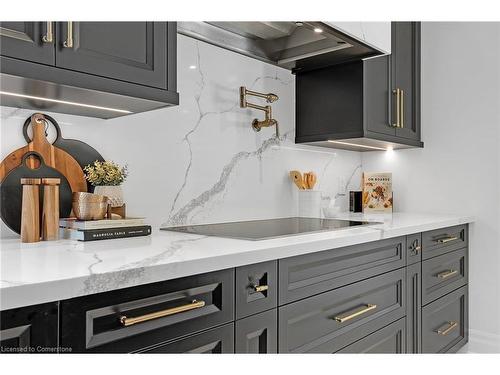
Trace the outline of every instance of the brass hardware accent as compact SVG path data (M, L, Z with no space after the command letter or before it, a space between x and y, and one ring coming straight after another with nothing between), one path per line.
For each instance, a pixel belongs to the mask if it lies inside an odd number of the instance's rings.
M399 128L400 126L400 89L398 88L395 89L394 88L392 92L394 96L395 94L396 100L396 122L391 124L392 127Z
M421 249L421 246L415 246L414 250L416 250L414 251L418 253Z
M404 128L404 116L405 118L404 109L404 90L400 89L400 113L399 126L400 128Z
M66 39L63 43L63 47L68 48L73 48L73 23L70 21L68 21L67 24L67 34Z
M46 29L46 34L42 36L42 41L45 43L53 43L54 39L53 38L53 23L49 21L46 22L47 31Z
M441 279L446 279L457 274L458 272L458 270L446 270L448 271L443 271L435 276Z
M267 291L269 289L268 285L254 285L253 288L255 292L260 292Z
M334 317L334 319L338 322L342 323L364 314L368 312L377 308L377 305L373 304L366 304L365 306Z
M446 323L448 326L447 328L443 329L443 327L439 328L436 332L438 334L444 336L448 335L448 334L456 328L458 327L458 322L454 321L450 321Z
M446 238L445 238L434 240L437 242L442 244L450 242L458 239L458 237L454 236Z
M143 315L136 317L128 317L124 315L119 318L120 322L123 326L130 326L139 323L143 322L184 312L204 307L205 305L205 301L200 301L194 300L189 304L180 306L159 311Z
M265 94L245 89L247 88L243 86L240 89L240 108L250 108L260 110L265 113L265 118L262 122L255 118L252 122L252 127L256 132L260 131L264 127L275 126L276 132L276 138L280 137L279 130L278 121L272 118L272 109L270 105L263 106L247 102L246 96L249 95L258 97L266 99L266 103L272 103L279 99L279 97L272 93Z

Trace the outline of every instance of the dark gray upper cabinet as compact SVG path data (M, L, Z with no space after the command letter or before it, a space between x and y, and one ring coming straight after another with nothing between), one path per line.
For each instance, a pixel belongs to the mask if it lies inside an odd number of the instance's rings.
M63 68L159 88L167 89L168 56L167 45L167 23L139 22L73 22L71 23L58 23L57 66ZM73 27L73 47L64 47L69 34L68 27Z
M363 151L383 150L390 147L395 148L423 147L420 137L420 24L415 22L392 23L392 55L343 64L297 74L296 81L296 143L303 143L326 147Z
M1 50L0 58L1 90L18 95L2 95L2 105L104 118L111 118L178 104L179 100L176 84L176 22L2 22L0 26ZM41 99L34 101L26 98L33 96Z
M52 39L47 37L49 32L48 28L53 27L53 23L45 22L0 22L0 55L23 60L49 65L55 65L55 51L53 43L54 36L52 33Z

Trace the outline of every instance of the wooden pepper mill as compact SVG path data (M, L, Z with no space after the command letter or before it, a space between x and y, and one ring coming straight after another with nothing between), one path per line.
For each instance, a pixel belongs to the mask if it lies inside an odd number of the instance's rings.
M58 178L42 178L43 192L43 202L42 225L42 240L57 240L59 237L59 187L61 180Z
M21 223L21 241L25 243L40 242L40 208L39 195L41 180L40 178L21 178L22 190L22 200Z

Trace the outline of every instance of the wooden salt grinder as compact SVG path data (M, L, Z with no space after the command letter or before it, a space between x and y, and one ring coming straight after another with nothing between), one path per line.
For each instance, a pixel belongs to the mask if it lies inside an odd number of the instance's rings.
M28 243L36 242L40 241L40 208L39 195L41 180L40 178L21 178L22 190L22 200L21 223L21 242Z
M43 203L42 226L42 240L57 240L59 237L59 186L61 182L59 178L42 178L43 190Z

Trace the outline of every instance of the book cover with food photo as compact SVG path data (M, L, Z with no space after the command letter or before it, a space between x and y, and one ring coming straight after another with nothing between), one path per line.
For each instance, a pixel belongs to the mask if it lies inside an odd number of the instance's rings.
M363 172L363 192L362 196L363 206L363 213L391 213L393 208L392 179L392 173L371 173Z

